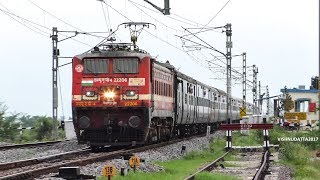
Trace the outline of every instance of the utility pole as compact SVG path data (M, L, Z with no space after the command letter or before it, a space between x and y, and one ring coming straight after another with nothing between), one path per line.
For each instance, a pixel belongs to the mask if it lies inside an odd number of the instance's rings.
M243 74L242 72L243 78L242 78L243 80L243 94L242 105L243 111L246 111L246 54L245 52L241 55L243 55Z
M252 88L253 96L253 106L254 104L253 110L253 114L257 113L255 112L255 108L257 107L257 79L258 67L257 69L256 65L253 65L253 90Z
M226 50L227 68L227 120L230 119L231 119L231 60L232 58L231 53L232 43L231 39L232 33L231 24L229 23L225 26L226 30Z
M262 102L261 97L262 99L261 94L261 85L259 80L258 85L258 98L259 96L258 106L259 114L261 114L261 111L262 107L261 109Z
M53 58L52 65L52 97L53 95L52 104L52 117L54 121L53 123L53 127L52 134L55 139L56 136L54 123L57 119L58 113L58 72L57 74L58 68L58 62L59 50L57 46L58 44L58 32L57 27L53 27L52 32L51 39L52 37L52 45L53 49L52 60Z
M267 93L266 91L267 95L266 94L267 98L267 109L266 114L268 117L269 113L270 104L269 93L269 89L267 84L266 89Z

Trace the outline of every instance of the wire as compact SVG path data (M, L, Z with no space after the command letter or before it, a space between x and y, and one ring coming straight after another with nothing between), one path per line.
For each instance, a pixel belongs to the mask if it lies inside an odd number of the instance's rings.
M6 9L7 9L7 11L0 8L0 12L1 11L8 16L17 22L31 30L38 34L39 34L46 37L50 37L50 33L47 32L37 27L36 26L49 30L52 30L49 28L44 26L27 19L17 15L4 6L1 2L0 5ZM72 39L72 40L77 42L88 46L90 47L92 46L88 44L75 39ZM12 16L14 16L22 20L23 20L24 23L23 23ZM65 37L67 37L67 36L61 33L58 33L61 35ZM96 36L89 33L86 33L87 35ZM38 31L34 30L37 29ZM33 29L34 27L36 29ZM35 26L33 25L37 25ZM32 26L33 28L31 28ZM85 34L84 32L83 34Z
M107 14L108 12L107 16L108 14L108 19L110 27L109 30L111 29L111 22L109 12L108 6L106 7L107 9Z
M79 28L65 21L53 14L41 7L35 3L31 0L26 0L36 7L43 11L51 16L67 25L76 29L80 31L84 31ZM108 33L106 32L82 32L81 34L89 35L94 37L101 38L105 38L105 37L92 34L95 33ZM92 47L92 46L88 44L78 40L74 39L72 39L72 40L85 45L91 47ZM44 28L51 30L51 29L48 28L44 26L37 24L38 25ZM62 34L59 32L58 33L60 34L66 37L67 37L66 35Z
M105 12L103 5L103 3L101 0L101 5L104 17L106 25L108 29L106 30L110 30L111 29L109 24L108 24ZM110 20L109 21L110 23Z
M58 78L59 84L58 82L60 93L60 98L61 104L61 108L63 116L64 117L65 116L64 111L64 107L63 105L64 103L63 104L62 91L60 78L60 73L59 69L57 69L58 73Z
M37 25L42 27L42 26L38 24L26 19L19 16L13 13L1 3L0 4L0 5L6 9L7 9L7 11L0 8L0 12L1 11L6 15L13 19L15 21L31 30L36 33L46 37L50 37L50 34L32 25L32 24L36 24ZM14 16L25 21L24 22L23 24L22 22L13 17ZM27 23L29 22L28 26L24 23ZM38 30L35 30L36 28ZM33 23L31 24L29 23ZM30 25L31 27L29 27ZM33 28L31 28L32 26ZM35 29L33 29L34 27Z
M199 30L199 32L203 30L203 28L204 28L209 24L211 23L213 19L217 17L219 14L226 6L231 0L228 0L220 10L210 19L208 23Z
M164 16L166 17L182 23L187 24L193 26L199 27L200 26L205 26L196 22L185 18L176 14L172 13L170 14L173 15L174 15L182 19L186 20L186 21L184 21L174 18L171 16ZM140 3L134 2L132 0L132 4L133 3L144 8L149 10L158 14L162 14L161 15L163 14L161 13L160 12L153 9L149 8L144 5L138 4ZM188 21L191 23L185 22L187 21Z
M173 47L183 52L186 52L181 49L175 46L167 41L164 40L155 35L154 35L148 31L146 30L145 30L147 33L155 38L160 40L160 41L164 42ZM116 9L112 7L112 6L108 4L104 1L103 1L104 3L116 12L122 16L126 19L130 21L132 21L132 20L120 12Z
M35 6L48 14L53 17L57 19L67 25L69 25L69 26L81 31L84 31L80 29L79 28L74 26L75 25L72 25L69 23L65 21L51 13L42 8L38 5L32 1L30 0L26 0L28 1Z
M138 9L142 11L143 13L147 15L151 18L155 20L157 22L161 24L167 28L171 29L175 31L178 31L183 32L183 31L176 29L166 25L166 24L163 23L159 21L155 18L150 15L137 6L136 3L135 3L130 0L127 0Z

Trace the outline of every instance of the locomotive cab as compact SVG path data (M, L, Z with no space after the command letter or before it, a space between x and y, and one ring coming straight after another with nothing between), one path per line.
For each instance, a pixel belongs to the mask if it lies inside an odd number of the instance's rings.
M72 62L73 66L72 104L73 112L73 121L77 137L79 143L86 143L92 146L119 145L143 144L145 139L146 133L149 126L150 90L149 84L150 80L150 56L146 52L130 49L127 44L115 45L104 46L101 50L97 48L92 52L79 55L74 57Z

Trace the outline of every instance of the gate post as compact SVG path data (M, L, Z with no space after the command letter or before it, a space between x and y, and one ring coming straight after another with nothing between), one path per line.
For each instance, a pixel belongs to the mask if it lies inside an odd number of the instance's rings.
M232 130L227 130L226 133L227 142L226 143L226 150L231 150L232 148ZM228 124L231 124L231 120L232 119L228 118Z
M269 140L268 133L268 129L263 129L264 142L264 146L263 146L265 150L269 150ZM263 123L266 124L266 117L263 117Z

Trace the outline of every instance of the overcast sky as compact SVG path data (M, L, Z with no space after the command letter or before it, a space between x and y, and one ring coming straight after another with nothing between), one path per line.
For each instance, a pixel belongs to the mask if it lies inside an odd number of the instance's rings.
M9 108L9 112L21 112L33 115L52 115L52 42L50 36L52 27L56 27L61 31L107 32L110 28L115 30L120 23L131 21L140 21L154 23L157 28L151 27L142 32L138 40L138 46L162 61L168 60L182 72L202 82L226 91L226 76L218 65L224 66L225 59L217 60L211 55L220 56L220 54L203 48L199 50L182 47L183 43L187 45L191 45L177 37L187 33L181 28L201 28L209 22L207 26L214 27L223 26L228 23L232 24L233 55L247 52L247 65L251 67L254 63L259 69L258 79L261 83L263 93L267 84L270 90L270 95L277 95L284 86L291 88L301 85L310 86L310 78L318 74L319 70L319 59L318 55L319 43L319 0L230 0L199 0L195 1L171 0L170 4L171 12L170 16L161 15L149 5L140 0L106 0L107 5L95 0L57 0L53 1L45 0L0 0L0 20L1 24L0 33L0 77L1 81L0 96L0 102L4 102ZM79 35L73 40L69 39L58 44L61 56L71 57L88 50L103 39L84 35ZM71 65L60 67L61 98L59 94L59 115L71 116ZM225 45L226 36L220 29L199 34L201 38L219 51L226 52ZM128 28L119 27L116 36L118 42L126 42L130 41ZM232 96L242 97L242 89L241 82L232 80ZM232 66L241 73L242 57L233 57ZM163 7L163 0L150 0L159 6ZM68 63L72 59L60 59L60 64ZM71 34L61 33L58 39L62 39ZM252 92L248 90L248 100L252 102ZM252 80L252 71L248 70L248 79ZM108 34L96 34L100 36L105 36Z

